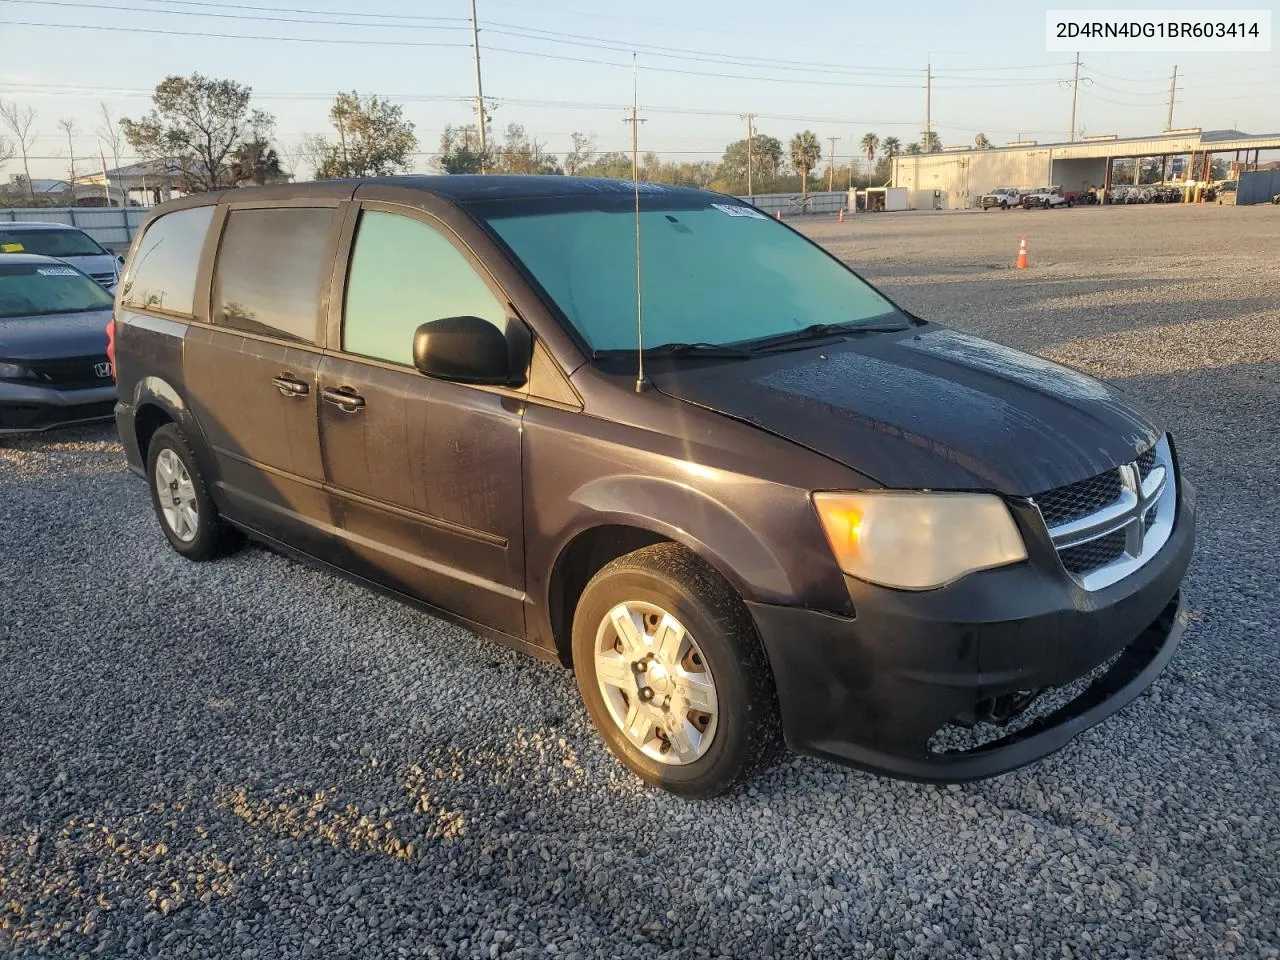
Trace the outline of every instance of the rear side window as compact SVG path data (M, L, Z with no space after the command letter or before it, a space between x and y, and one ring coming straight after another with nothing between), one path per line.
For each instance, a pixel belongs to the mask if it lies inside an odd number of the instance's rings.
M125 306L140 309L154 309L188 316L192 314L196 279L201 252L215 208L211 205L176 211L159 218L148 228L130 262L127 275L122 282L122 302Z
M479 317L505 330L506 310L466 258L443 233L421 221L385 212L367 211L361 214L350 266L343 331L343 351L412 367L412 346L415 329L423 323L449 317L469 315Z
M335 212L332 208L285 207L281 208L234 210L229 213L218 253L213 286L213 322L239 330L308 343L317 343L318 307L322 280L329 275L329 236Z

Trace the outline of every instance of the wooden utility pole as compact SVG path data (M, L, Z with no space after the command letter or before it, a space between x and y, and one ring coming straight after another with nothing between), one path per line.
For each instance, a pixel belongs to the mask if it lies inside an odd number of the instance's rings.
M834 187L835 144L841 138L834 136L828 138L830 145L828 187L828 192L832 192Z
M482 80L476 6L476 0L471 0L471 11L476 89L476 101L477 119L480 143L481 159L480 169L482 173L486 172L485 163L487 156L486 112L482 87Z
M740 119L746 120L748 135L747 139L748 159L747 173L748 183L748 196L753 198L753 150L754 124L755 114L740 115Z
M1169 95L1166 124L1165 129L1169 130L1173 129L1173 120L1175 99L1177 72L1176 63L1173 68Z

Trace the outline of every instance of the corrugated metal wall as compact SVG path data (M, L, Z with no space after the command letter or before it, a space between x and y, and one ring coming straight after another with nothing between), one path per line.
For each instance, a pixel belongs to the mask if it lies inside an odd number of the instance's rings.
M1242 173L1238 180L1236 205L1246 205L1269 202L1280 191L1280 170L1256 171Z
M1050 183L1050 152L1047 148L1022 151L984 151L953 155L942 153L894 158L894 185L908 188L915 209L928 208L934 191L940 191L939 206L943 209L966 209L976 206L981 195L998 186L1027 187L1044 186Z
M772 215L780 210L784 218L810 213L814 214L823 213L833 214L847 206L848 195L847 191L822 192L810 193L810 202L802 207L798 202L799 194L770 194L739 198L754 205Z
M1064 191L1084 192L1091 185L1102 189L1107 160L1102 158L1088 159L1060 159L1056 157L1052 160L1049 185L1060 185Z
M44 207L40 208L0 208L0 222L29 221L62 223L74 226L86 232L99 243L118 249L128 245L137 229L149 214L150 209L142 207L117 208L67 207L62 208Z

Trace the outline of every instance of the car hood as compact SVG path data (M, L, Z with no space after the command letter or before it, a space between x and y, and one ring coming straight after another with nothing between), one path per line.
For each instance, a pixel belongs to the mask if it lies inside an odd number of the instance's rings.
M1131 460L1159 437L1158 427L1124 395L1101 381L1034 356L932 324L897 333L876 333L757 360L692 366L670 364L648 374L661 392L764 429L830 457L890 488L985 490L1024 497L1089 477Z
M67 256L55 258L74 266L86 274L115 274L118 268L118 262L115 256L110 254L93 254L95 255Z
M10 318L0 318L0 360L39 360L72 357L105 355L107 347L106 326L112 315L111 308L86 312Z

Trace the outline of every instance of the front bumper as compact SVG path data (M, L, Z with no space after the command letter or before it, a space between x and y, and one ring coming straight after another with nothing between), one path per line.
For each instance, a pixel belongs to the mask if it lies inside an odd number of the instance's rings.
M1179 588L1194 546L1194 489L1182 480L1174 529L1164 548L1134 574L1103 590L1088 593L1065 576L1048 576L1040 565L1029 563L972 575L939 590L911 593L848 580L856 614L850 618L800 608L749 604L775 676L787 742L792 748L890 776L929 782L958 782L998 775L1035 761L1065 746L1075 735L1109 717L1140 695L1171 660L1184 628ZM931 749L930 740L954 723L970 723L994 701L1026 691L1049 690L1082 678L1114 658L1114 662L1081 693L1056 710L1007 735L968 750Z
M49 387L10 381L0 383L0 434L13 434L43 431L55 427L111 419L116 399L116 389L114 383L105 386L74 390L60 390Z

